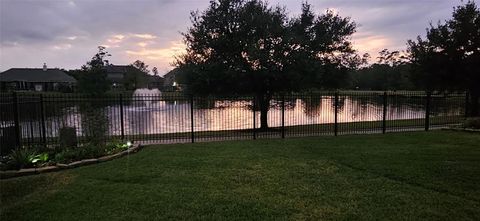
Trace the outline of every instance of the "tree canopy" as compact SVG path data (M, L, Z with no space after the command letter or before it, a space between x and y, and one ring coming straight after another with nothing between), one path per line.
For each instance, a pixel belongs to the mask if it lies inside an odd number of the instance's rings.
M126 90L134 90L138 88L148 87L149 78L149 74L148 76L149 71L148 67L149 67L145 62L138 60L136 60L131 64L127 67L127 71L125 74L123 81L123 85Z
M106 58L110 55L103 46L98 46L98 52L93 56L91 60L81 67L81 74L78 74L77 85L79 92L88 94L99 95L104 93L110 89L110 83L107 78L106 72L104 66L109 63Z
M338 88L347 75L348 69L359 64L361 59L352 48L350 37L355 31L357 25L348 18L344 18L331 11L318 15L313 12L310 5L305 3L302 8L302 14L296 18L289 18L284 7L271 7L266 2L259 0L220 0L210 2L209 8L202 12L192 12L191 17L192 25L183 36L187 47L186 53L178 57L176 63L184 75L182 84L186 84L188 92L200 94L255 94L261 110L261 124L263 129L267 127L266 116L271 98L274 94L316 88Z
M351 84L350 87L355 89L368 90L410 90L415 89L410 79L411 75L411 66L403 52L395 51L389 51L388 49L384 49L379 52L376 63L351 71L350 79L349 80Z
M419 85L429 91L436 90L445 90L449 91L462 90L467 90L471 96L472 115L479 115L480 79L480 72L477 67L480 62L480 12L474 1L468 1L466 4L454 8L451 19L436 25L431 24L427 31L425 40L419 36L416 41L412 40L408 41L411 62L415 72L412 75L414 81Z

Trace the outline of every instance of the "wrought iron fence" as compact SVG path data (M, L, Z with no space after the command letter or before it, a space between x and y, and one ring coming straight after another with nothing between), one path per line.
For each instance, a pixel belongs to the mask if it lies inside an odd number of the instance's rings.
M2 147L46 145L58 145L60 129L66 127L74 128L79 142L89 142L90 137L102 134L107 140L116 139L125 139L141 142L170 143L181 142L192 142L212 140L278 138L305 136L332 135L359 133L384 133L397 131L426 130L461 123L465 118L466 94L426 94L422 92L376 92L345 91L341 92L317 92L305 94L291 94L274 96L270 102L267 117L268 129L261 129L259 105L254 96L199 96L147 94L142 95L122 94L113 94L97 97L78 94L14 93L0 93L0 140Z

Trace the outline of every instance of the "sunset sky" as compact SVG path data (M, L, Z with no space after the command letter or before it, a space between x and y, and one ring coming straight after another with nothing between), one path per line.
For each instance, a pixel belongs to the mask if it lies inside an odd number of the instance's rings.
M162 75L172 68L173 55L181 53L184 49L180 32L185 31L190 26L189 13L193 10L204 10L208 5L209 0L0 0L0 72L15 67L41 67L44 62L50 67L70 69L78 68L95 54L98 45L104 45L112 55L109 60L114 64L128 64L138 59L146 62L151 68L156 66ZM316 12L322 13L328 8L334 10L343 16L350 16L358 25L357 33L353 37L354 47L362 53L367 52L376 57L378 52L384 48L392 50L405 50L407 39L412 39L419 35L423 35L430 21L434 23L450 18L453 6L461 4L461 0L309 0ZM269 0L271 5L279 4L286 7L291 17L300 14L301 1L287 0Z

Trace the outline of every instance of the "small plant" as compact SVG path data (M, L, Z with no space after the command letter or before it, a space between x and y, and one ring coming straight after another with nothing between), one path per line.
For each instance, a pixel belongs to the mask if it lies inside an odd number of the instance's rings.
M33 166L32 160L34 159L36 155L36 151L26 148L18 148L18 149L11 150L13 151L9 154L9 160L8 164L12 167L17 169L21 169L26 168Z
M49 157L48 153L43 153L41 154L36 155L31 159L31 163L35 165L42 165L48 162Z
M480 118L470 118L465 121L464 126L465 128L469 128L480 129Z
M62 163L66 162L65 151L63 151L56 153L54 156L54 162L58 163Z
M131 147L132 143L130 141L124 142L126 141L114 141L109 143L108 143L105 148L105 152L108 154L110 154L126 150L130 147Z

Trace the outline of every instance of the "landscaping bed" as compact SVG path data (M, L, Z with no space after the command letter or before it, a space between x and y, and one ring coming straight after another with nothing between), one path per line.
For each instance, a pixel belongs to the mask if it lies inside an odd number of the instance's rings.
M15 149L8 155L1 158L0 165L0 179L10 178L15 177L57 171L63 169L74 168L80 166L92 164L107 161L138 151L141 145L133 144L130 142L114 141L101 146L89 144L72 148L40 148L24 147Z

